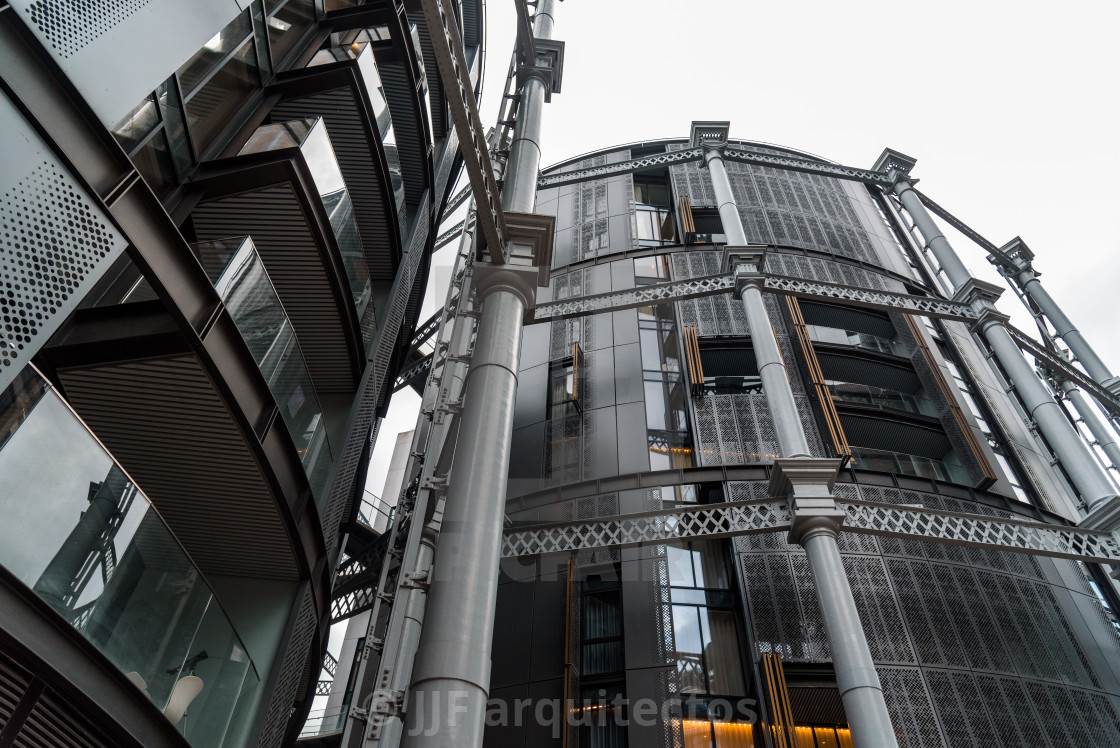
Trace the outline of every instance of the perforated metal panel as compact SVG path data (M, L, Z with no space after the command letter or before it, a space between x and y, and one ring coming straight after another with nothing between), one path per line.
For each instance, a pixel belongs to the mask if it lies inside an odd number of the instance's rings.
M54 332L125 248L125 241L101 209L4 95L0 95L0 132L4 132L0 176L0 241L0 281L5 289L0 301L3 325L0 329L0 391L6 386Z
M287 724L287 713L295 700L307 663L310 643L317 623L314 608L314 601L309 587L305 585L298 604L298 614L281 663L272 699L269 706L267 715L263 723L266 727L260 742L261 748L275 748L282 744Z
M920 672L917 668L877 667L885 700L900 748L936 748L947 745L941 735L931 702Z

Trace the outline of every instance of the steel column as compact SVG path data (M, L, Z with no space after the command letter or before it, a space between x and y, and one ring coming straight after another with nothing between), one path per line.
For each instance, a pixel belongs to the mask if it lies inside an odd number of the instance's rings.
M984 285L976 281L962 263L906 178L899 178L894 190L945 272L955 292L970 294L970 299L953 297L959 301L971 301L979 311L987 311L978 327L1012 382L1024 405L1063 466L1068 476L1087 505L1088 512L1101 508L1117 495L1112 483L1062 409L1025 359L1005 326L1007 317L994 313L993 296L975 292Z
M1023 289L1039 307L1056 331L1092 378L1104 386L1108 386L1113 375L1104 363L1039 281L1038 276L1033 270L1028 269L1020 272L1017 277Z
M841 561L836 535L844 516L832 497L831 487L840 463L813 468L816 463L831 462L812 459L776 336L763 301L759 276L740 284L740 294L745 309L758 368L783 457L803 459L802 467L797 459L779 460L791 479L793 525L790 540L805 547L826 626L835 672L856 748L897 748L897 743L866 638ZM748 242L719 149L708 146L705 155L728 246L744 246Z
M1107 476L1063 411L1023 356L999 318L990 317L981 323L980 330L1014 385L1025 407L1065 469L1066 473L1085 501L1090 512L1100 504L1115 496L1116 492Z
M483 298L477 339L467 379L454 461L434 565L421 643L417 652L407 710L408 729L402 744L408 746L442 746L461 748L481 745L489 686L493 629L505 504L522 322L527 301L507 286L496 285Z
M1114 468L1120 469L1120 448L1115 431L1102 419L1101 414L1094 401L1084 393L1072 382L1062 381L1060 386L1103 450Z
M920 198L907 179L899 179L894 188L894 192L911 217L915 225L921 233L929 248L940 264L954 290L966 283L972 276L946 239L938 226L923 205Z
M805 549L817 591L841 698L848 720L854 745L860 748L897 748L897 742L875 667L866 640L838 548L836 526L830 523L806 530L799 541Z
M444 514L431 575L426 614L407 704L407 729L401 745L411 747L473 748L481 745L489 692L492 645L521 340L526 309L533 303L533 289L513 271L504 267L477 265L476 274L480 311L476 341L466 380L453 466L445 499ZM539 142L546 83L538 76L527 74L519 92L521 103L507 167L501 206L507 211L529 213L534 209L540 153ZM553 0L538 0L533 34L538 38L550 38L553 25Z

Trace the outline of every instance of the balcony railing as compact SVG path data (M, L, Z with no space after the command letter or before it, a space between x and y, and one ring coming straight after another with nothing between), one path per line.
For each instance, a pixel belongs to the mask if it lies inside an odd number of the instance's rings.
M806 330L811 341L823 343L855 347L902 357L908 357L913 353L914 347L898 339L889 339L865 333L858 332L814 325L806 325Z
M0 500L0 564L31 589L121 671L143 697L149 699L193 746L241 745L260 678L247 651L204 578L144 496L66 404L34 369L27 367L0 398L7 406L0 409L0 475L4 476Z
M878 408L909 412L927 416L936 417L938 413L937 405L932 401L922 396L863 384L829 381L826 384L834 400L840 402Z
M391 525L395 507L386 506L381 499L371 492L365 491L358 513L358 521L379 533L384 533Z
M241 151L240 155L292 148L299 149L312 176L320 198L327 213L336 239L359 322L363 343L368 354L376 329L375 311L372 296L372 285L364 252L357 229L349 196L324 123L321 119L305 119L265 125L258 127Z
M301 459L314 495L318 501L324 496L329 470L333 460L321 407L293 330L252 241L248 236L191 245L193 249L221 297L266 380Z
M971 481L963 467L940 460L913 455L859 447L852 447L851 463L853 467L883 472L908 475L966 485L970 485Z
M349 705L343 705L309 712L308 716L298 736L301 739L340 732L344 729L348 713Z

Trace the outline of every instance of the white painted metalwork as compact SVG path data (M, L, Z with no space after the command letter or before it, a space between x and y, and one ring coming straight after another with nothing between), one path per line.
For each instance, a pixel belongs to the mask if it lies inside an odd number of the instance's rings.
M763 283L767 290L803 298L814 298L824 300L841 301L858 306L882 309L889 309L932 317L970 322L977 320L977 314L967 305L939 298L863 288L812 280L767 274Z
M722 156L724 160L763 166L770 166L787 170L879 185L890 186L893 182L887 173L878 171L857 168L762 152L740 147L727 146L722 149Z

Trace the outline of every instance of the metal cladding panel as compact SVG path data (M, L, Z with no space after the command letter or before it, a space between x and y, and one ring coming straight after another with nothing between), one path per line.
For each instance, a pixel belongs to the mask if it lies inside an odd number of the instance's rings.
M129 362L60 372L67 400L150 498L160 514L204 573L292 580L299 577L292 544L276 502L242 434L233 423L226 406L196 358L187 356Z
M5 284L5 294L0 300L4 327L0 332L0 391L4 390L51 336L127 246L115 227L4 94L0 94L0 132L6 133L0 151L4 167L0 172L0 233L4 241L0 253L0 272Z
M900 746L1025 745L1040 740L1053 746L1120 745L1120 718L1113 703L1120 694L1102 690L1112 674L1101 675L1102 661L1086 653L1105 639L1115 652L1120 640L1108 620L1085 613L1071 623L1071 606L1061 607L1059 597L1073 593L1081 604L1100 608L1096 598L1086 594L1076 574L1050 577L1073 586L1047 583L1040 564L1073 564L1002 552L959 548L921 542L880 538L881 555L872 547L842 547L845 568L876 665ZM757 653L779 651L786 661L826 662L830 657L804 552L787 544L783 532L737 538L735 546L742 568ZM889 487L837 484L835 494L847 498L1001 516L1006 513L970 501ZM732 499L745 500L767 495L765 482L729 483ZM1083 624L1093 631L1079 633Z
M396 227L391 220L393 213L384 200L383 181L387 177L381 170L374 145L369 142L365 126L350 88L342 88L305 98L278 103L272 110L273 121L322 117L354 208L354 214L371 278L375 280L392 280L397 260L394 256L392 234L396 233Z
M103 124L111 129L134 107L242 11L235 0L196 0L187 4L176 0L12 0L11 5L82 95Z
M323 261L291 185L280 184L269 187L202 203L192 213L197 239L204 241L248 234L252 237L270 278L293 326L315 387L320 394L352 394L355 387L355 363L348 348L337 302L332 290Z

